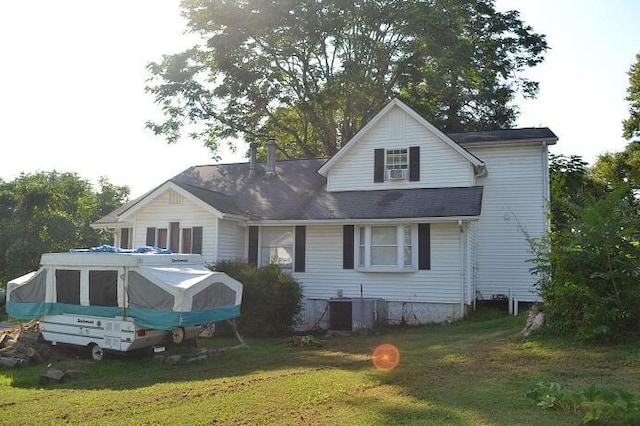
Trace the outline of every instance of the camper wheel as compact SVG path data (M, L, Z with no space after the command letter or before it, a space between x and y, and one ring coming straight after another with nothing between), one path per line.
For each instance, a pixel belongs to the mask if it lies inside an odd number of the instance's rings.
M95 361L99 361L103 359L104 354L103 350L98 344L92 343L89 346L90 354L91 358Z
M175 327L171 332L171 343L177 345L183 343L183 342L185 338L185 329L182 327Z

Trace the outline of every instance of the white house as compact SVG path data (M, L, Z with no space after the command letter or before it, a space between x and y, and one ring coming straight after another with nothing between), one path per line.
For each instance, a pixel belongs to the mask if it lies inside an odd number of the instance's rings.
M546 201L549 197L548 166L548 146L557 143L557 137L546 127L450 134L444 134L399 100L390 101L349 143L330 159L275 161L275 145L270 146L267 164L255 162L255 148L248 163L194 166L94 223L93 227L113 231L116 245L123 247L156 246L184 253L201 253L208 262L238 257L259 265L277 261L303 284L305 306L300 321L301 329L315 326L348 329L366 326L372 318L385 318L389 324L418 324L460 319L480 300L503 295L525 302L539 301L530 271L528 237L539 237L547 231Z

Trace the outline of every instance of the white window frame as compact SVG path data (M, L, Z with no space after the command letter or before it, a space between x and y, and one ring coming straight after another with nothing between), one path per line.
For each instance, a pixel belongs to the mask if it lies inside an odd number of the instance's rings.
M418 270L418 252L417 248L418 234L417 225L413 224L381 223L380 224L364 225L359 226L356 235L357 257L356 262L358 270L374 272L409 272ZM396 233L396 240L397 260L395 264L381 265L372 264L371 251L372 246L371 241L371 235L372 229L378 227L395 227ZM410 261L410 265L405 265L405 251L406 247L411 247ZM405 237L405 228L409 228L411 241L409 245L406 244Z
M290 256L291 262L288 264L277 262L284 271L291 272L293 271L295 263L295 226L276 226L274 227L261 227L258 244L258 252L259 258L257 263L261 266L265 266L272 263L272 256L264 257L264 250L267 249L290 248ZM286 245L264 246L265 239L263 235L265 230L272 230L275 228L283 230L282 236L286 233L290 233L291 245Z
M409 166L409 150L406 148L395 148L391 149L385 149L385 170L408 170ZM404 162L401 160L404 155ZM390 155L392 160L390 162Z
M119 246L125 248L129 248L129 249L133 248L133 227L125 227L120 229L120 242ZM122 238L122 233L124 229L128 229L128 237L126 243Z

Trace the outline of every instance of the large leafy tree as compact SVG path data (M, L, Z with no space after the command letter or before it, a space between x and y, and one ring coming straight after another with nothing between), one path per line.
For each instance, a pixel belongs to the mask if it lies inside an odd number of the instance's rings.
M614 153L608 152L599 156L594 166L593 172L595 177L611 188L626 185L637 195L640 190L640 54L637 54L635 62L628 73L629 77L629 82L626 99L629 103L629 117L623 121L623 136L630 141L623 151Z
M627 145L623 151L613 153L609 152L599 155L593 169L593 174L595 178L609 187L614 188L623 185L627 185L631 190L636 191L640 190L640 141L632 141Z
M640 54L636 54L636 63L632 65L628 74L629 76L629 86L627 90L627 97L625 98L629 103L629 117L623 121L623 136L627 139L631 139L640 137Z
M12 181L6 182L0 179L0 279L4 282L37 268L42 253L50 252L65 251L75 247L86 247L98 245L109 241L111 236L102 234L90 227L91 223L123 204L128 199L129 188L112 185L105 178L99 181L99 191L95 192L89 181L83 179L72 173L61 173L53 171L22 175Z
M518 11L496 12L491 1L450 0L421 3L419 13L415 13L412 27L419 31L411 45L412 53L408 71L401 79L400 91L416 109L438 127L448 132L456 132L493 129L512 126L517 116L517 110L512 103L516 93L520 92L526 97L535 97L538 91L538 83L522 76L523 71L540 63L547 48L544 37L536 33L521 21Z
M577 219L578 214L583 207L586 200L599 199L607 193L607 186L594 177L592 171L587 162L577 155L551 155L549 162L551 199L549 205L552 232L556 233L571 227Z
M521 72L542 61L547 45L544 38L522 22L515 11L503 13L496 11L492 0L363 0L355 2L308 0L184 0L182 6L190 31L200 36L203 42L183 52L164 56L160 62L149 64L150 78L147 90L163 108L164 121L148 123L148 127L171 142L176 141L185 131L216 152L222 140L239 136L250 142L276 136L282 156L288 157L314 157L334 154L393 97L401 98L442 129L450 132L512 125L517 112L511 102L518 91L531 96L536 94L537 84L524 78Z
M586 340L626 338L630 333L637 335L640 328L640 289L637 282L640 277L640 154L640 140L629 143L622 152L601 154L591 169L579 156L557 156L551 158L551 194L552 231L546 238L533 242L534 260L534 272L539 276L538 288L545 301L545 310L548 315L548 327L559 333L572 334ZM623 122L624 136L629 139L640 136L640 54L636 64L631 67L627 100L631 103L629 119Z

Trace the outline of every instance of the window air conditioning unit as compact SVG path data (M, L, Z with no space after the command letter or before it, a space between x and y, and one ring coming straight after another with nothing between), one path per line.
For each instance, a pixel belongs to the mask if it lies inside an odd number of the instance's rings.
M392 169L387 171L389 180L402 180L406 179L406 169Z

